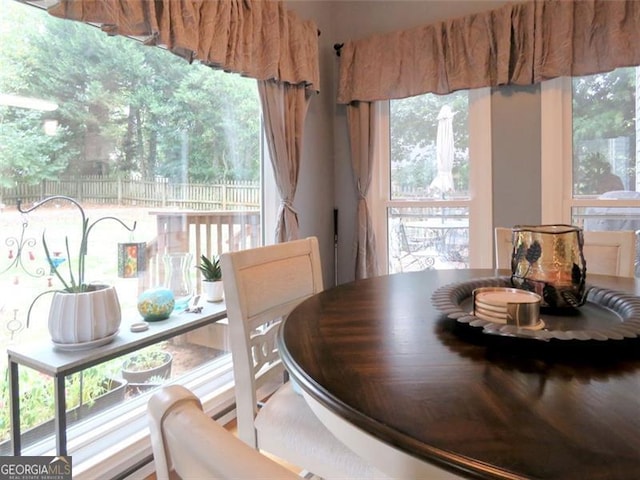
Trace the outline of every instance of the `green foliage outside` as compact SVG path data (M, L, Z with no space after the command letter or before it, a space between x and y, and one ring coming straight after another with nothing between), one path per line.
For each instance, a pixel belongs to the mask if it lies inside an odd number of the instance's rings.
M53 418L55 405L54 388L54 383L51 377L27 368L20 368L19 377L21 396L20 402L21 430L23 432ZM72 375L66 378L65 383L66 406L68 412L79 405L82 391L82 404L92 406L95 398L107 392L109 385L105 380L119 376L120 364L117 360L113 360ZM10 421L8 369L5 369L3 380L0 384L0 399L3 407L0 411L0 441L9 439L11 425Z
M612 174L620 176L632 190L635 185L636 165L636 68L628 67L601 74L573 78L573 111L574 193L592 195L601 193L602 178ZM469 171L468 128L468 92L463 91L443 96L428 94L392 101L390 108L390 153L392 161L392 175L394 187L401 191L426 189L437 174L436 150L437 116L442 106L447 103L455 113L453 120L454 148L454 160L452 172L456 191L464 192L468 190ZM611 148L611 140L627 147L626 151Z
M390 112L390 150L393 180L400 190L423 189L428 187L437 174L436 147L438 116L441 108L446 104L450 106L455 114L453 118L454 158L452 173L456 191L467 191L469 178L468 173L468 92L463 91L444 96L429 94L391 101Z
M184 60L158 47L145 47L138 41L118 36L110 37L97 28L80 23L57 19L40 10L12 0L0 0L2 15L0 33L0 92L56 102L60 107L50 113L0 105L0 185L10 186L15 182L36 184L44 179L53 179L64 173L137 175L147 179L158 175L168 177L170 181L200 183L229 180L258 180L260 160L260 109L255 81L197 64L190 65ZM55 135L44 135L43 127L44 120L56 120L59 126Z
M583 157L574 163L576 170L574 185L577 193L582 194L598 194L608 190L600 187L604 179L612 178L611 165L603 153L596 151L587 152Z
M123 363L123 369L135 372L140 372L156 368L166 363L170 357L167 351L162 348L163 344L162 343L147 347L138 351L127 358Z
M625 179L633 191L635 185L636 169L636 93L637 75L635 67L617 69L611 72L583 77L573 78L573 111L574 193L590 195L603 193L599 186L603 179L613 174ZM628 149L626 153L611 152L609 139L624 139ZM619 166L612 172L612 165Z

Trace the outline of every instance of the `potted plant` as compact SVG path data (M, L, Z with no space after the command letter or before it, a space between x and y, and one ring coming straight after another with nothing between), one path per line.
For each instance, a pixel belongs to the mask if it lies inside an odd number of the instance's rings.
M62 258L56 253L52 255L46 237L46 230L42 235L42 242L46 258L49 264L51 275L61 283L61 288L45 291L36 296L27 312L27 326L29 326L31 311L35 302L45 294L53 294L48 320L49 331L53 342L60 348L74 348L85 345L89 346L106 343L114 337L118 330L121 320L120 304L114 286L87 283L85 276L85 263L89 233L96 224L104 220L114 220L131 232L135 229L136 223L130 228L120 220L114 217L102 217L92 223L88 219L83 208L76 200L65 196L57 195L49 197L25 210L21 209L21 200L17 201L17 208L21 213L26 214L51 201L60 200L70 202L78 208L81 216L81 224L78 255L73 259L69 244L69 237L65 236L66 258Z
M126 380L114 377L112 367L106 363L74 374L65 378L65 387L67 424L70 425L95 415L124 401L127 384ZM55 432L54 410L55 406L54 385L49 378L31 369L20 369L20 382L26 386L20 397L22 432L21 434L23 445L30 445ZM10 412L7 407L0 411L0 455L11 455L10 428ZM10 390L7 381L0 383L0 399L6 406L9 401ZM3 377L7 377L6 368Z
M166 379L170 378L172 362L173 358L171 353L160 348L156 345L139 351L132 355L123 362L121 373L123 379L127 381L130 387L134 387L140 389L146 387L159 385Z
M205 299L209 302L217 302L222 301L224 292L222 278L222 273L219 256L213 256L210 260L204 253L201 257L201 263L195 267L199 269L203 276L202 281L202 288Z

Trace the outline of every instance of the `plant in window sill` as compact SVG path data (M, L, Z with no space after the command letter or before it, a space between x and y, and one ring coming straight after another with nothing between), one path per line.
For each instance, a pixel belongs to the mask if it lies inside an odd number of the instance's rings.
M201 271L203 275L202 287L205 299L210 302L218 302L223 300L223 292L222 273L219 256L213 256L210 260L204 253L201 257L201 263L195 267Z
M20 213L27 214L52 201L66 201L77 207L81 217L81 226L79 250L74 260L71 254L69 243L69 237L65 235L66 262L61 260L58 252L51 252L46 238L46 230L42 235L43 248L53 276L61 282L63 288L49 290L41 293L34 298L27 313L27 325L29 327L31 312L36 301L44 295L53 294L49 317L49 329L53 342L61 348L83 344L93 345L100 341L105 343L113 338L117 332L121 321L120 305L114 286L90 284L85 281L85 266L89 234L95 225L105 220L114 220L129 231L135 230L136 222L130 228L120 219L110 216L102 217L91 223L87 217L83 208L74 198L58 195L46 198L27 209L23 209L21 200L17 200L17 208Z

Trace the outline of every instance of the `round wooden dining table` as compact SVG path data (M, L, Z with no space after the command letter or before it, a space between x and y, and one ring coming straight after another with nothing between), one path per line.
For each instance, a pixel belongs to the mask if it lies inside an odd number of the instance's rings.
M279 331L278 346L283 363L320 419L342 441L388 475L397 478L432 478L436 477L558 479L632 479L640 477L640 338L597 340L544 340L489 334L482 329L448 317L433 305L432 295L439 287L508 274L504 271L481 269L461 270L429 270L375 277L334 287L301 302L284 321ZM640 296L640 280L596 275L587 277L587 284Z

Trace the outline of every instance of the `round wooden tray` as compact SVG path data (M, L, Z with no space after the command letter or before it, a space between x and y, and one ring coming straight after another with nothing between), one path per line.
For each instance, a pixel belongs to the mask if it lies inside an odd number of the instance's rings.
M482 287L511 287L510 277L491 277L470 281L446 285L437 289L432 296L432 303L439 310L458 322L481 328L484 333L549 341L553 339L564 340L596 340L601 341L640 337L640 297L587 284L587 302L579 309L568 309L549 312L542 309L541 318L544 322L545 328L538 330L519 328L515 326L492 322L473 316L472 293L474 289Z

